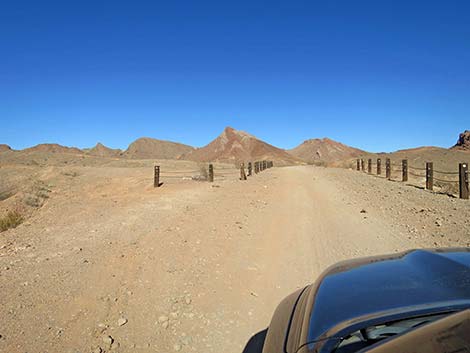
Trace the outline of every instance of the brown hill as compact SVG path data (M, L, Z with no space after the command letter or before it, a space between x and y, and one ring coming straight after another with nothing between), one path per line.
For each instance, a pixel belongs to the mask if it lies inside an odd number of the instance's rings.
M245 132L236 130L228 126L220 136L204 147L197 149L181 158L201 162L212 162L216 161L221 162L236 163L260 160L270 160L274 161L279 165L296 164L301 162L299 159L289 154L285 151L260 140L253 136Z
M356 157L366 153L359 149L351 147L327 138L322 139L312 139L304 141L303 143L295 148L287 151L292 155L298 158L300 158L310 163L318 163L322 162L328 164Z
M470 163L470 156L467 150L450 148L450 149L432 146L420 147L400 150L390 153L365 153L357 157L358 158L364 158L367 167L367 159L371 158L373 165L373 171L375 174L376 159L381 157L384 171L386 158L390 158L391 162L395 169L399 170L403 159L407 159L409 168L417 168L424 169L427 162L433 162L436 178L444 179L448 178L457 180L458 178L451 175L442 175L436 171L451 172L457 173L459 163ZM356 168L356 159L351 158L348 163L344 163L344 167ZM422 169L420 174L423 174Z
M11 147L5 144L0 144L0 152L4 152L13 150L11 148Z
M57 144L41 144L22 150L24 152L35 152L56 153L67 153L80 154L84 152L79 149L74 147L68 147Z
M95 156L104 157L119 157L122 153L123 152L119 149L112 149L103 145L104 144L98 143L94 147L88 150L87 149L87 154Z
M138 139L129 145L128 149L122 155L128 158L139 159L177 159L184 154L189 153L195 149L190 146L178 143L168 141L164 141L145 137Z
M457 142L452 148L454 149L470 151L470 132L469 130L465 130L464 132L459 135L459 138Z

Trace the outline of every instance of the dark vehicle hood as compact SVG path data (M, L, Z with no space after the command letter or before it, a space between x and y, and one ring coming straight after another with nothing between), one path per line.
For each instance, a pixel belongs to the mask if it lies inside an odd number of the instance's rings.
M334 337L341 337L359 328L354 325L372 321L400 319L404 315L422 315L426 313L459 310L470 307L470 249L438 249L434 250L414 250L389 256L376 257L349 261L337 264L324 272L312 289L311 313L307 313L309 322L306 342L310 343Z

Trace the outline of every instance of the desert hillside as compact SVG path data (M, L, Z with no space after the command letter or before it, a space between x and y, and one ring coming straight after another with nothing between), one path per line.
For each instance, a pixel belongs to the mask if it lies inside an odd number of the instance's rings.
M433 162L435 170L448 171L457 171L459 163L470 161L470 154L468 151L460 149L449 149L432 146L425 146L427 147L422 147L400 150L390 153L365 153L357 157L366 159L371 158L375 164L376 162L376 158L381 158L384 162L386 158L390 158L393 165L400 166L402 159L407 159L410 166L424 169L426 162ZM355 159L350 159L350 166L354 166Z
M123 154L124 157L135 159L176 159L187 153L191 152L194 148L190 146L179 143L161 140L145 137L138 139L130 144L127 150Z
M195 150L190 153L183 156L182 158L194 161L202 162L215 161L235 163L259 160L270 160L274 161L279 165L294 164L303 163L300 159L289 154L285 151L260 140L254 136L245 132L237 130L227 126L220 136L204 147Z
M0 152L12 151L10 150L12 150L10 146L5 144L0 144Z
M104 157L119 157L122 153L123 152L119 149L112 149L100 143L97 143L94 147L88 150L87 149L87 154L95 156Z
M45 144L39 144L33 147L27 148L20 151L23 152L27 153L31 152L55 153L67 153L80 154L84 152L75 147L68 147L53 143L47 143Z
M314 163L316 162L328 164L344 160L362 155L364 151L343 144L328 138L321 139L312 139L304 141L303 143L293 149L286 151L296 157L304 160L310 163Z

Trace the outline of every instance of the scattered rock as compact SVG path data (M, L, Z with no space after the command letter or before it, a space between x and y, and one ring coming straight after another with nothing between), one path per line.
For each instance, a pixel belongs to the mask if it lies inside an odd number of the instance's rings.
M159 323L163 323L169 321L169 317L164 315L163 315L159 317L158 320Z
M111 336L107 335L103 336L102 339L103 343L108 347L106 348L110 348L114 342L114 340Z
M182 348L183 347L179 344L174 344L173 349L176 351L180 351Z
M122 326L125 325L128 321L127 319L122 317L123 318L119 318L117 324L118 322L118 326Z
M171 312L170 315L171 318L176 319L178 317L179 313L177 312Z
M362 213L366 213L368 212L364 209L363 209L359 212Z
M184 335L186 336L182 337L181 342L182 340L182 344L187 346L191 344L192 342L192 337Z

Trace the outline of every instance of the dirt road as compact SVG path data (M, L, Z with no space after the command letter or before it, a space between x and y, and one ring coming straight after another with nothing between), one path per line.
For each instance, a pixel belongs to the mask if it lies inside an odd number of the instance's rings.
M400 251L410 248L453 245L468 246L470 230L468 201L457 200L346 170L305 167L272 168L244 182L231 180L215 183L190 183L153 189L144 171L137 168L123 172L89 167L72 184L54 189L50 199L32 219L17 228L0 234L0 351L5 352L240 352L250 335L266 327L278 302L292 291L313 281L329 265L348 258Z

